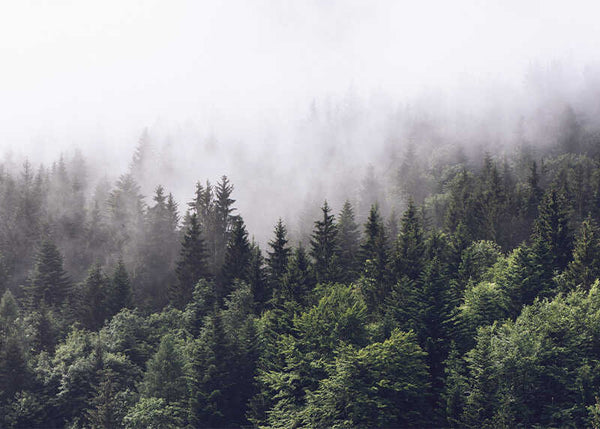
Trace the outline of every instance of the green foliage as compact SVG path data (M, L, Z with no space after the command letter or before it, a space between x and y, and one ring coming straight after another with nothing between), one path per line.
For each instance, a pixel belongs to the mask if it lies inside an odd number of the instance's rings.
M128 429L175 429L183 426L183 419L181 415L181 411L175 406L169 404L162 398L148 397L150 398L141 398L139 402L131 409L123 419L124 427Z
M314 261L314 266L315 276L318 283L323 283L334 282L340 277L339 256L338 229L327 201L326 200L321 208L322 214L322 219L314 222L314 229L311 238L311 255Z
M63 268L63 259L58 249L54 243L48 240L44 240L41 244L36 255L34 268L29 280L28 285L24 288L24 292L28 308L34 309L38 309L42 302L55 307L64 304L69 297L71 285L66 273Z
M169 288L169 297L171 304L178 308L182 308L191 300L194 287L199 280L208 276L208 272L206 264L207 252L205 244L202 236L197 216L194 212L189 219L188 226L182 241L179 260L175 269L177 281L172 283Z
M427 419L424 399L427 389L427 368L424 360L425 354L417 344L414 335L396 330L382 343L373 343L358 351L350 347L342 349L336 360L332 375L321 381L317 391L309 393L306 407L301 412L303 424L308 427L330 427L335 428L348 427L421 427Z

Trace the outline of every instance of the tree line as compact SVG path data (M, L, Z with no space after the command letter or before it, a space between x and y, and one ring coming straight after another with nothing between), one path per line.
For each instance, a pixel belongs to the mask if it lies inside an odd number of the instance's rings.
M78 156L35 171L27 162L18 177L3 169L0 176L0 427L9 427L441 427L600 426L600 342L600 159L589 154L562 152L535 157L523 149L510 158L487 155L481 163L449 162L433 173L411 169L413 153L408 150L393 193L403 211L400 217L373 204L364 223L359 224L350 198L337 213L324 201L306 241L294 242L284 221L278 220L264 252L250 236L243 218L235 209L234 188L225 175L215 183L199 182L182 218L174 197L158 185L149 205L141 195L134 168L115 183L89 189L85 162ZM425 192L423 174L430 175Z

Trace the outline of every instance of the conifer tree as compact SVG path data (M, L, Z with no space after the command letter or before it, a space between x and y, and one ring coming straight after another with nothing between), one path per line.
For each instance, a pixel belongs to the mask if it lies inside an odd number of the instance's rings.
M360 234L359 227L355 220L354 210L350 202L347 199L338 217L338 230L340 251L339 258L339 263L342 276L340 280L346 282L350 282L356 279L358 272L360 244Z
M600 278L600 232L596 223L589 215L582 223L574 246L573 259L569 264L565 273L566 278L571 288L579 286L585 289L589 289L596 279Z
M190 217L189 225L182 241L179 260L176 269L176 274L177 280L170 285L169 292L170 302L177 308L183 308L187 302L191 300L194 287L197 282L202 278L208 277L208 270L206 264L207 252L201 232L196 213L193 213Z
M24 290L27 306L31 309L37 309L44 302L51 306L60 306L69 298L71 286L69 278L63 268L63 261L62 256L54 243L48 239L44 239L41 244L37 252L35 259L35 265L28 284Z
M110 313L111 316L117 313L124 308L133 308L133 295L129 275L122 259L119 259L113 273L111 281L112 281L112 290L109 297Z
M257 307L257 311L259 312L263 309L265 304L272 298L272 289L269 284L265 271L265 261L260 248L254 241L251 244L251 252L247 280L250 287Z
M214 217L215 227L215 246L213 259L215 272L220 269L225 259L226 248L229 242L231 232L235 224L235 218L232 214L235 209L233 206L234 201L231 197L234 188L226 176L222 176L215 189Z
M311 255L314 261L314 267L317 283L323 283L334 282L338 280L340 275L339 264L339 255L338 232L337 226L334 221L334 217L331 213L331 210L326 200L321 208L322 214L322 219L314 222L314 228L311 239Z
M534 232L532 238L532 247L539 263L549 270L563 270L567 265L571 258L572 242L571 232L569 224L569 208L568 203L563 193L552 187L544 196L538 210L539 214L535 222Z
M231 292L231 288L235 279L242 280L248 280L251 254L251 249L247 231L244 223L242 217L236 217L230 235L230 237L225 256L225 260L221 271L220 284L220 291L219 296L222 298L226 296Z
M267 251L268 255L267 259L269 280L272 288L278 287L287 269L291 249L287 245L288 241L287 236L287 229L280 218L275 226L274 233L275 236L268 244L272 251Z
M95 331L102 327L106 319L112 315L109 302L111 290L110 280L104 274L100 265L95 263L91 268L85 281L82 286L81 290L83 294L82 320L85 327L93 331Z
M303 246L299 245L294 251L289 260L287 269L282 281L282 287L275 290L273 300L275 305L280 306L287 302L294 302L300 305L307 305L309 292L314 288L316 281L312 272L306 251Z
M396 279L400 279L402 276L406 276L410 279L415 280L419 277L424 265L424 253L425 249L423 227L417 211L417 208L413 202L409 200L408 208L402 216L400 232L396 241L396 245L394 259L394 268Z
M367 281L362 284L367 286L364 291L370 311L375 311L384 301L387 294L390 280L388 273L388 248L383 223L378 211L377 205L372 205L367 222L365 225L364 241L361 247L361 257L364 266L363 271Z

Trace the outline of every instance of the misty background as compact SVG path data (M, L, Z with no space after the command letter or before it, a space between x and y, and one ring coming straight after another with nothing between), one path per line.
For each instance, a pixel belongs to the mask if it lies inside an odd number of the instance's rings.
M386 216L406 203L395 184L409 153L428 160L417 168L435 175L437 160L480 162L486 152L509 159L512 153L525 145L538 151L555 146L564 134L576 129L587 137L600 131L600 34L594 2L507 1L499 2L285 1L162 2L158 1L32 1L4 3L0 8L0 150L6 168L19 172L26 158L36 167L81 153L93 174L86 183L91 196L99 183L112 183L130 168L133 153L143 139L148 148L141 185L148 201L159 183L175 195L181 212L193 195L195 182L227 175L235 186L236 207L259 242L266 242L278 217L282 217L299 240L298 231L309 229L325 197L337 212L346 198L354 202L363 221L371 203L378 200Z

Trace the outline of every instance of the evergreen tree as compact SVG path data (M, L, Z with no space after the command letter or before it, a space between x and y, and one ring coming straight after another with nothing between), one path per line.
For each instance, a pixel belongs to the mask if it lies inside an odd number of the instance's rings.
M63 261L62 256L57 248L51 240L45 238L40 245L35 258L35 265L30 277L28 285L25 286L24 291L26 302L29 309L38 309L43 301L50 306L59 306L66 302L70 295L71 284L69 279L63 268Z
M125 266L122 259L119 259L112 276L112 290L108 300L110 307L110 314L111 316L117 313L124 308L133 308L133 295L130 280Z
M311 269L307 254L304 248L300 244L294 251L289 260L286 272L282 280L282 284L280 288L274 290L273 301L275 305L282 306L287 302L293 302L302 305L308 304L309 293L313 290L316 280Z
M354 210L350 202L347 199L338 217L338 229L340 253L339 256L339 263L342 276L340 280L346 283L354 281L358 275L358 266L360 246L360 234L359 227L355 220Z
M373 205L370 211L368 219L365 225L365 238L361 246L361 258L364 262L364 275L367 280L361 283L364 286L369 286L363 289L369 309L373 312L383 303L388 291L389 284L388 267L388 248L383 223L378 211L377 205Z
M100 265L96 264L90 269L86 279L81 288L83 296L81 312L82 312L82 321L85 327L93 331L96 331L101 328L107 318L111 317L110 299L111 287L110 280L104 274Z
M213 254L214 269L217 273L225 261L226 250L230 239L230 235L235 225L235 218L232 214L235 209L233 206L234 201L231 197L234 188L226 176L222 176L215 189L214 217L215 221L215 246Z
M326 200L321 208L323 216L321 220L316 221L311 240L311 255L314 261L314 267L317 283L323 283L334 282L338 279L340 274L338 262L339 258L338 230L329 206Z
M248 240L248 233L242 218L238 216L234 222L226 252L225 259L221 272L220 289L219 296L222 298L228 295L235 279L242 280L247 280L249 275L251 252L250 242Z
M538 262L543 265L549 270L563 270L571 259L572 243L571 231L569 224L569 207L563 193L552 187L545 195L538 209L539 213L538 217L535 222L534 232L532 238L532 246Z
M275 237L268 244L272 251L267 251L268 255L267 259L269 280L271 284L271 288L275 288L279 287L282 279L287 269L291 249L287 245L288 241L287 236L287 229L280 218L275 226L274 233Z
M265 304L272 298L272 290L269 286L269 283L266 276L265 261L259 246L253 241L251 244L251 252L247 280L252 292L256 306L257 311L259 312L263 309Z
M565 273L566 280L571 288L579 286L585 289L589 289L596 279L600 278L600 232L596 223L590 216L582 222L574 248L573 259L569 264Z
M417 208L411 200L409 200L408 208L402 216L400 232L396 241L396 246L394 258L394 268L396 279L400 279L402 276L406 276L410 279L415 280L419 277L424 265L424 253L425 249L423 227L417 211Z
M208 271L206 263L207 255L206 248L202 236L196 213L193 213L190 217L189 225L182 241L179 260L177 264L176 271L177 281L170 284L169 295L170 301L176 308L183 308L191 299L194 287L199 280L208 277Z

